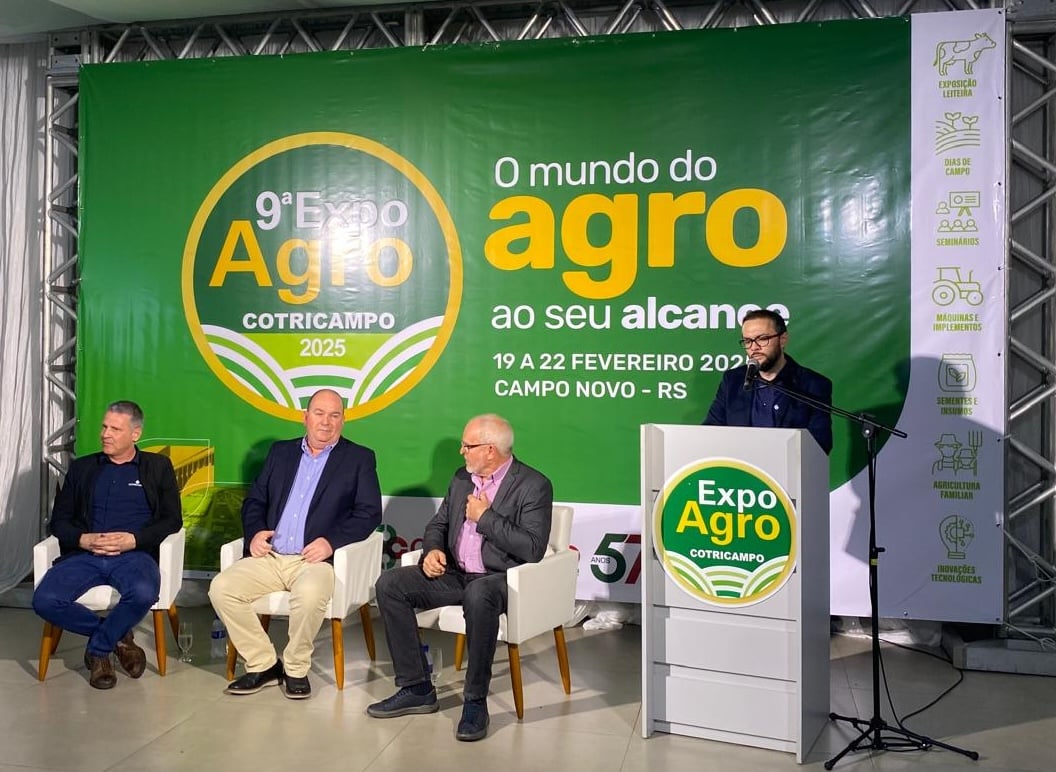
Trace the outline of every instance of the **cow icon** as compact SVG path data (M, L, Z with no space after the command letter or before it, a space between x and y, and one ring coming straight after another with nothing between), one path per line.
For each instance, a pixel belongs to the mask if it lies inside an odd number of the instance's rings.
M938 67L940 76L946 76L950 66L958 62L962 64L965 76L973 74L973 66L983 51L995 48L996 44L987 33L976 33L972 40L963 40L941 41L936 45L936 54L933 66Z

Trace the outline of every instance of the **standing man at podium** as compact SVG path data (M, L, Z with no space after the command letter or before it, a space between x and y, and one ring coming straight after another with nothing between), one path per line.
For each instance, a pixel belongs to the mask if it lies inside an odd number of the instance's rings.
M826 404L832 404L832 382L826 377L801 365L784 352L789 338L785 321L780 314L770 310L756 310L748 313L742 321L740 343L745 349L748 362L724 373L713 402L704 421L704 425L795 428L806 428L825 453L830 454L832 447L831 415L769 385L774 384L805 395Z

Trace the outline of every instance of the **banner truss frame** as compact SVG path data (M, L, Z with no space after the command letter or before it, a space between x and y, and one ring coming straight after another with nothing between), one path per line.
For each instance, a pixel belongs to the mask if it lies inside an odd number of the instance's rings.
M765 0L623 0L617 4L594 0L490 1L463 3L445 2L371 6L95 27L51 34L47 80L46 133L46 229L42 259L44 280L42 416L40 451L44 464L40 511L42 528L58 483L71 457L76 423L75 369L77 346L78 236L78 70L81 64L259 55L655 32L862 18L1005 6L965 0L800 0L778 3ZM1007 383L1005 623L997 635L1050 641L1056 634L1056 13L1039 0L1026 0L1009 9L1008 102L1008 243L1002 263L1007 267Z

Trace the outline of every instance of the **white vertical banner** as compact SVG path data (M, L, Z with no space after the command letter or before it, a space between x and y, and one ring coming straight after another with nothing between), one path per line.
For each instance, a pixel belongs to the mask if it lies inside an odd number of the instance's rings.
M878 544L886 549L879 559L879 603L881 616L980 622L1000 621L1003 607L1003 437L1005 433L1005 102L1005 16L1002 10L918 14L912 17L911 89L912 121L911 352L908 393L898 426L909 438L891 438L879 454L876 508ZM864 472L833 494L833 512L850 511L855 515L833 530L833 613L866 613L860 590L867 586L868 498Z

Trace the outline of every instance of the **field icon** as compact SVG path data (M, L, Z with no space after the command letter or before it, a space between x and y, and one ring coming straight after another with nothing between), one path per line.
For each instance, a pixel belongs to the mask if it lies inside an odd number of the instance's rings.
M977 147L981 145L981 132L977 126L980 115L966 115L960 112L944 112L942 119L937 120L935 124L935 151L937 155L962 147Z

